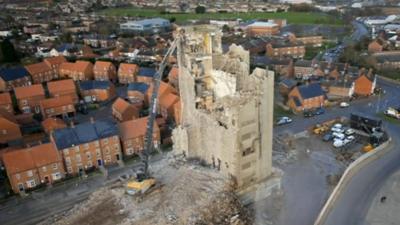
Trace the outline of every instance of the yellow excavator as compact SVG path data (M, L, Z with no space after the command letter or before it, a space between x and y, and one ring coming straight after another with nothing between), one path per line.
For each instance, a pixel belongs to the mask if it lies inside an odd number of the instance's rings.
M153 145L153 129L155 120L157 113L157 101L158 91L160 86L160 82L166 66L167 60L174 51L177 46L178 42L178 37L171 44L171 45L167 52L164 56L162 61L159 66L158 70L154 76L153 83L153 88L150 105L149 114L147 124L145 140L145 148L139 155L141 159L141 167L136 174L136 178L133 178L127 182L126 187L126 193L130 195L142 195L148 193L151 189L155 187L157 183L156 179L150 176L148 169L149 159L149 155L152 151Z

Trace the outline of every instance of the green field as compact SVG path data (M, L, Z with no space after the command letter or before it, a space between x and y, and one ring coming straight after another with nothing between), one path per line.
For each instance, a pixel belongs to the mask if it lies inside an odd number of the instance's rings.
M120 16L143 17L160 17L168 19L175 18L177 22L182 22L193 19L235 19L239 18L243 20L260 19L287 19L288 23L297 24L321 24L342 25L343 21L339 20L334 17L321 13L293 12L284 12L272 13L262 12L240 13L203 13L205 14L187 13L161 14L161 10L151 9L141 9L130 7L126 8L111 8L100 11L99 14L110 16Z

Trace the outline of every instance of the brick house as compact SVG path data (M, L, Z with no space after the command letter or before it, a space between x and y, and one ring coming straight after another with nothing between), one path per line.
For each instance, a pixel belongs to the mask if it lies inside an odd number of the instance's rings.
M291 90L297 85L297 81L296 81L292 79L284 79L280 82L279 83L279 92L282 96L286 98Z
M53 79L59 78L57 77L59 76L56 77L54 73L54 70L44 62L42 62L38 63L32 64L25 66L26 69L29 73L32 78L33 83L39 84L39 83L51 81Z
M123 122L128 120L132 120L138 118L139 118L139 110L137 107L130 104L126 101L121 98L117 98L115 102L113 103L112 108L112 114L117 121L119 122Z
M354 94L360 96L367 96L372 94L373 93L376 86L376 77L372 78L371 79L372 75L368 76L364 74L360 76L354 81Z
M50 138L62 156L66 170L68 175L76 175L81 174L87 169L110 165L118 163L122 158L119 135L118 130L115 124L108 120L100 121L91 120L90 122L83 123L66 128L54 130Z
M179 91L179 68L177 66L173 66L170 71L168 75L168 83L178 91Z
M266 46L266 52L267 56L272 57L279 57L277 58L289 56L295 58L303 58L305 54L305 47L303 43L295 42L297 43L293 43L287 42L289 43L268 43Z
M172 93L173 94L178 95L178 92L172 86L165 82L161 81L160 84L158 92L158 102L160 102L160 98L165 95ZM148 104L150 103L150 99L153 91L153 85L150 85L148 89L147 88L145 103Z
M62 63L67 62L66 58L63 56L57 56L53 57L46 58L42 61L44 62L50 67L53 69L53 73L56 78L60 77L60 75L59 70Z
M47 85L49 93L51 98L67 96L70 96L74 103L78 103L79 99L77 93L76 85L72 79L66 79L64 80L52 81L47 83Z
M115 66L110 62L102 61L96 61L95 66L94 64L93 71L95 80L107 81L110 80L113 82L116 82L117 80L117 74Z
M136 81L136 77L139 71L139 66L135 64L121 63L119 66L118 73L118 77L119 83L126 84L131 83Z
M93 64L89 62L85 61L77 61L74 63L65 62L60 65L60 67L59 72L61 77L67 77L72 79L75 81L79 80L82 81L89 80L93 79Z
M53 130L65 128L67 127L66 123L61 119L57 118L47 118L42 121L41 125L46 134L50 134Z
M382 52L383 50L383 45L377 40L375 40L371 42L368 46L368 51L369 53L373 53Z
M275 23L267 22L259 22L257 21L251 24L246 27L246 31L249 37L250 36L260 36L275 35L279 33L279 25Z
M64 168L61 157L54 147L52 143L47 143L24 149L15 150L4 153L3 158L5 167L12 189L16 194L34 188L40 184L50 184L62 179L65 174Z
M296 38L296 35L292 33L290 33L288 37L289 41L294 43L297 42L302 42L304 45L309 46L317 47L321 47L323 42L323 36L318 35L312 36L297 36Z
M32 85L31 84L31 79L27 70L23 67L19 67L15 68L6 68L0 69L0 91L4 92L12 90L13 88Z
M9 92L3 92L5 93L0 93L0 109L4 109L5 110L12 114L14 114L13 104L12 101L11 96Z
M159 99L158 114L159 114L165 119L171 119L175 120L174 116L176 108L174 108L174 104L180 100L180 99L176 94L170 93L169 93L162 95Z
M156 72L157 71L153 68L151 68L141 67L138 72L138 73L136 77L136 81L139 82L145 83L149 84L149 85L153 83L153 78Z
M145 100L145 96L149 87L149 85L145 83L135 82L137 83L129 83L127 90L127 96L129 100L131 103L139 108L142 108Z
M180 125L181 123L181 102L179 99L178 101L174 103L173 108L173 117L176 125Z
M37 84L33 85L24 87L18 87L14 89L15 94L18 104L19 109L24 113L40 113L40 101L44 99L45 99L45 93L43 88L41 84Z
M146 134L148 117L144 117L138 119L126 121L118 125L123 150L125 155L129 156L140 153L145 147L145 136ZM153 134L153 146L156 150L160 144L160 131L157 123L154 123Z
M22 134L18 123L14 116L14 115L3 109L0 109L0 143L7 143L12 141L17 140L22 138Z
M355 84L353 81L347 82L341 81L343 82L336 82L334 83L329 85L328 90L327 97L330 99L341 99L345 98L346 99L351 98L354 94L355 88Z
M61 96L63 97L58 97L46 99L40 101L40 108L43 118L57 117L66 118L72 117L74 116L76 111L75 110L74 102L70 96Z
M375 67L380 70L387 69L400 69L400 51L386 51L384 52L376 53L372 55L373 59L377 62L376 63Z
M79 86L81 93L82 97L88 102L92 101L95 102L99 102L108 100L116 96L116 93L114 85L109 81L103 81L91 80L89 81L82 81Z
M290 92L288 96L288 105L293 111L297 111L297 112L305 110L314 109L314 108L323 107L325 104L325 94L323 90L320 85L321 84L315 83L310 83L312 84L308 84L294 87Z

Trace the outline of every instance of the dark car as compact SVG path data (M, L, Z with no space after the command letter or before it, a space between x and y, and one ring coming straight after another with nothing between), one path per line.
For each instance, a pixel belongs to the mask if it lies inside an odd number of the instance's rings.
M330 133L328 133L323 136L323 141L327 142L332 140L333 139L333 135Z
M315 114L311 111L307 111L309 110L303 112L303 114L304 117L313 117L314 115Z
M322 108L317 108L314 112L315 115L320 115L325 113L325 109L321 107Z

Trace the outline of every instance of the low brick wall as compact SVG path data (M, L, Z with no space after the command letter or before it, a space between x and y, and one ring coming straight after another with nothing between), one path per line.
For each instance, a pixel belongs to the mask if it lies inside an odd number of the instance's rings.
M361 156L356 160L352 163L349 166L345 171L340 180L331 194L318 216L314 225L320 225L324 224L325 220L335 204L338 198L341 194L344 189L355 174L366 165L378 159L390 150L387 147L391 140L390 138L388 141L382 144L373 150Z

